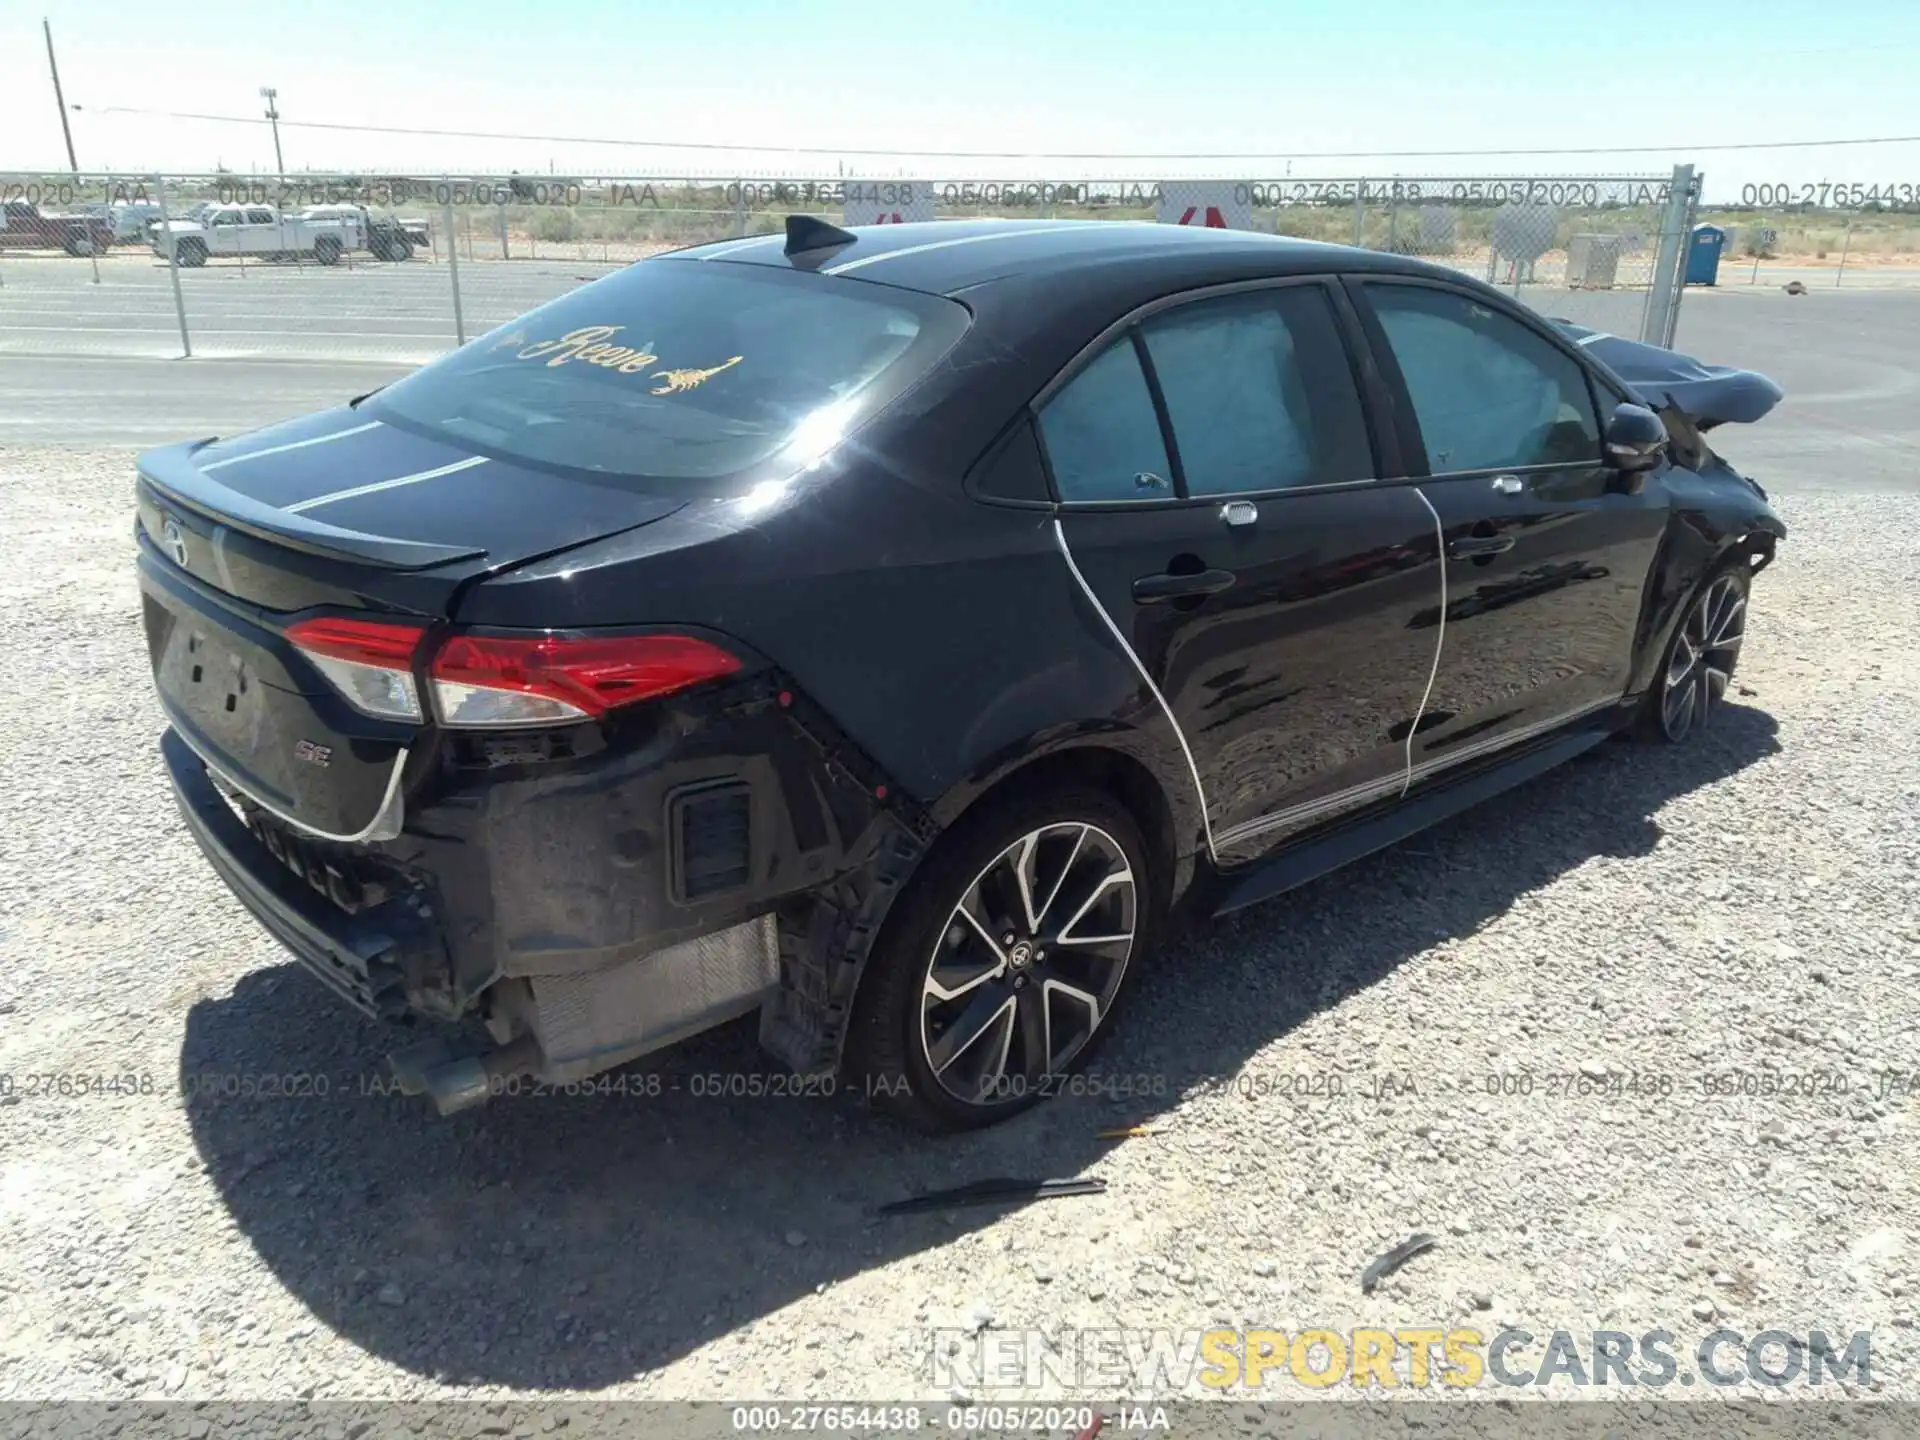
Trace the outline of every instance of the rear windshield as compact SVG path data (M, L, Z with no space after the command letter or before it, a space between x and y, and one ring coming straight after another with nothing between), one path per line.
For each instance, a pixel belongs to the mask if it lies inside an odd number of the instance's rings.
M861 282L762 266L663 258L641 262L539 308L389 386L367 403L373 414L508 459L616 476L666 480L702 480L739 475L799 454L847 421L893 398L930 368L967 326L965 307L941 298Z

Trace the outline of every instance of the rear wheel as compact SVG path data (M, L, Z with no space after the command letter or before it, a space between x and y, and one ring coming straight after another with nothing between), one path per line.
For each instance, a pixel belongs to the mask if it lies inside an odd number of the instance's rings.
M1649 693L1636 728L1640 737L1661 743L1682 744L1706 726L1729 687L1742 647L1752 573L1742 557L1713 572L1701 585L1670 642L1656 684Z
M1073 788L1014 798L967 820L937 848L900 902L877 946L856 1009L849 1054L877 1104L929 1130L973 1129L1017 1114L1060 1087L1061 1079L1084 1064L1106 1035L1127 978L1156 935L1160 881L1132 815L1106 794Z
M190 268L202 267L206 262L208 253L204 242L196 237L189 237L178 242L175 249L176 260L179 265Z
M321 266L332 266L339 260L342 248L338 238L328 235L323 235L316 238L313 252L316 260Z

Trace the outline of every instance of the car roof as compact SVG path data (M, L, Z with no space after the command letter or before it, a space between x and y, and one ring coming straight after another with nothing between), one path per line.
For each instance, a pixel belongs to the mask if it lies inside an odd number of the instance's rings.
M1025 279L1097 265L1114 280L1134 279L1197 285L1254 274L1311 274L1344 271L1430 272L1432 267L1396 256L1339 245L1247 231L1159 224L1143 221L1071 220L965 220L849 227L852 242L825 253L797 257L799 267L946 296L1014 276ZM784 233L702 245L663 254L655 259L794 267L797 259L786 254Z

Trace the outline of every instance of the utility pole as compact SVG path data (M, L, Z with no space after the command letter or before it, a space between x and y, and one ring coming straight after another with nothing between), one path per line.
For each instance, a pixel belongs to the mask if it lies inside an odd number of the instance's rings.
M57 68L49 21L43 17L43 26L51 76L71 170L77 176L79 172L67 112Z
M275 152L277 172L281 181L285 182L285 171L277 125L280 116L276 107L277 89L270 87L261 87L259 91L260 96L267 101L266 116L271 122Z

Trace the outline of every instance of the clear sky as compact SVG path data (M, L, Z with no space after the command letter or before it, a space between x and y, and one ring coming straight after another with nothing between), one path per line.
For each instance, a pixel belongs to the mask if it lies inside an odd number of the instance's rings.
M135 109L260 118L259 86L277 86L288 169L483 172L917 175L921 178L1234 176L1349 175L1655 173L1691 159L1708 173L1710 201L1753 181L1835 179L1920 184L1920 145L1708 153L1690 147L1755 141L1920 135L1920 0L1321 0L894 0L404 0L400 4L47 0L82 169L273 171L267 126L124 113ZM0 171L66 168L34 0L0 0ZM1255 151L1264 162L825 156L375 134L304 128L302 121L751 146L875 146L904 151L1139 152ZM1609 146L1661 146L1655 153L1551 156L1312 158L1316 152Z

